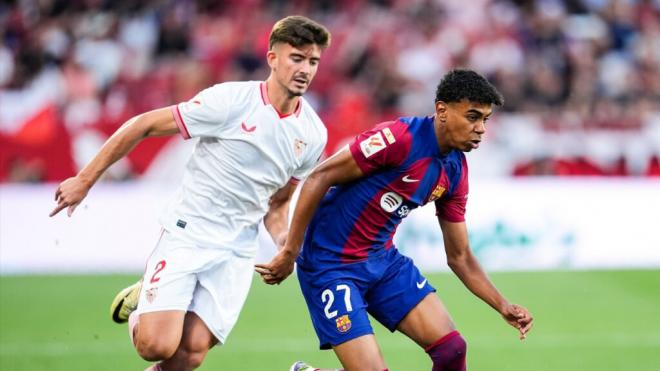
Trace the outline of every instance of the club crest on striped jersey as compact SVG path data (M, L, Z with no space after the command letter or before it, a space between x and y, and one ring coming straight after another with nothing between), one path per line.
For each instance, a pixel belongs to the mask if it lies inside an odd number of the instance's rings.
M336 325L339 332L344 333L348 331L349 331L352 326L351 319L350 321L349 315L345 315L338 317L336 320Z
M432 192L430 197L429 198L429 202L432 202L441 197L444 193L446 189L440 185L437 185L433 191Z
M360 142L360 146L361 150L365 157L369 157L382 150L389 144L393 144L396 140L393 134L389 128L386 128L381 131L379 131L364 140Z
M391 213L397 210L403 202L403 197L398 194L394 192L388 192L383 194L380 200L380 204L381 208L386 211Z

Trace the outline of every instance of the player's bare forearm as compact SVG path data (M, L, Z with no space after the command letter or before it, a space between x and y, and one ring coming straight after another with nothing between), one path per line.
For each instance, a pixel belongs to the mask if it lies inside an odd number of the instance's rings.
M508 302L499 292L489 279L472 253L469 251L463 255L452 257L447 259L449 266L452 270L468 289L473 293L500 313L502 313Z
M491 282L470 250L469 245L467 230L464 222L458 223L454 223L439 219L439 222L442 230L448 265L470 291L487 303L496 310L501 313L503 309L508 303Z
M290 201L296 187L293 183L290 182L271 197L269 204L269 209L267 213L264 217L264 224L276 245L278 249L282 248L288 232L288 216Z
M469 290L500 313L507 323L519 330L521 340L525 338L532 326L533 318L527 309L521 306L509 303L499 292L490 280L470 250L465 223L453 223L439 219L443 234L448 265Z
M157 110L151 111L141 115L132 118L125 123L108 139L94 159L83 168L78 175L91 186L95 183L108 167L129 153L142 139L152 136L172 135L179 132L169 107Z
M302 244L304 233L312 218L321 200L330 187L352 181L361 177L363 174L348 149L344 149L326 160L314 169L303 185L297 203L294 213L289 234L285 248L297 255Z
M104 144L96 155L75 177L69 178L62 182L56 190L55 199L58 204L50 214L52 217L63 209L69 207L68 214L71 215L75 208L86 196L88 191L111 165L123 157L143 138L151 136L172 135L179 131L169 107L149 112L131 119L121 126Z
M271 285L280 283L284 280L292 273L295 260L299 253L302 240L302 233L307 225L316 206L325 192L323 188L327 191L329 186L318 182L320 178L316 178L311 175L304 184L299 197L293 219L291 228L287 236L284 245L268 264L255 264L255 271L260 274L264 282Z
M303 185L295 209L290 229L283 247L269 264L256 264L255 269L261 276L264 282L268 284L278 284L291 274L295 260L300 251L304 233L322 198L331 186L357 179L362 174L349 151L345 150L338 153L325 161L314 169Z
M459 259L448 259L448 264L469 290L500 313L504 320L519 331L520 339L524 340L532 327L533 318L527 309L516 304L511 304L503 297L492 283L477 261L471 253Z

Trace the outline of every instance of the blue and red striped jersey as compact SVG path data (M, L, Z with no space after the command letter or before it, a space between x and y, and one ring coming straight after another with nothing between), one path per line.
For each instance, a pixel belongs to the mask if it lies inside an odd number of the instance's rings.
M332 187L323 198L306 232L303 247L298 262L301 266L324 264L351 263L376 257L393 247L393 236L399 224L415 208L434 201L440 218L453 222L463 222L468 191L468 174L465 156L460 150L453 150L445 155L441 154L434 128L434 117L403 117L395 121L385 122L357 136L349 146L350 151L364 174L362 178L350 183Z

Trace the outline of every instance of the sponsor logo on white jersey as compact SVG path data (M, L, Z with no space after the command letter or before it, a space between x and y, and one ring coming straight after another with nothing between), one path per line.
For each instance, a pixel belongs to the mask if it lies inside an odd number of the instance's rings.
M386 211L391 213L398 209L398 207L402 204L403 200L401 196L396 193L392 192L387 192L381 197L380 202L380 206Z
M253 126L249 126L244 122L242 122L241 125L241 129L246 133L251 133L255 131L257 126L255 125L257 124L251 125Z

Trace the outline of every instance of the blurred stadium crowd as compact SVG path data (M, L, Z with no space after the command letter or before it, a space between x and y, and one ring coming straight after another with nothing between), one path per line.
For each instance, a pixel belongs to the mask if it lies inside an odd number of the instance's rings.
M265 60L269 32L275 20L290 14L304 14L326 25L333 34L332 46L324 53L318 74L307 97L317 109L329 130L327 153L332 153L358 132L399 115L431 114L435 87L444 73L454 67L470 67L488 76L505 96L505 105L490 123L487 142L478 150L490 160L485 173L498 176L559 175L632 176L660 176L660 0L320 0L230 0L226 1L192 0L18 0L0 2L0 182L57 181L73 174L95 153L108 136L132 115L190 99L196 92L217 82L248 79L264 80L269 72ZM144 142L111 172L110 179L128 179L144 173L172 138L160 138Z

